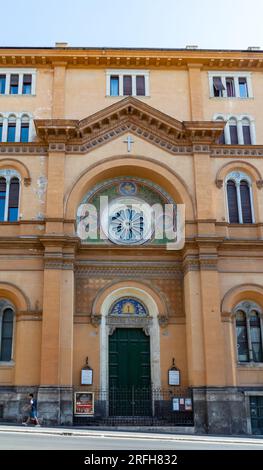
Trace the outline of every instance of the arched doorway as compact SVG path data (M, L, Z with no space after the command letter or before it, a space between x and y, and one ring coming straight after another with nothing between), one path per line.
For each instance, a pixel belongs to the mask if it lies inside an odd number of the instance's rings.
M149 324L150 320L149 313L144 305L138 299L129 297L124 297L113 304L108 316L108 324L110 325L109 340L109 416L140 416L151 415L151 372L150 349Z
M105 299L101 307L101 346L100 351L101 357L100 364L101 388L109 391L109 406L108 411L110 416L126 416L133 415L141 416L150 415L152 411L151 400L151 388L160 388L160 345L158 315L158 310L155 301L145 290L134 287L122 287L110 293Z

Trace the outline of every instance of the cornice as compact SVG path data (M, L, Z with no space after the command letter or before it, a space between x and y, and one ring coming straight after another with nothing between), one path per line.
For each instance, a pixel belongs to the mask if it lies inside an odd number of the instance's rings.
M64 151L63 144L71 144L73 151L75 146L78 151L87 151L123 133L132 131L134 133L153 142L165 147L170 151L173 151L173 145L207 144L204 151L209 152L209 145L215 143L221 134L225 125L223 121L199 121L193 122L189 121L181 122L170 116L160 111L133 97L128 97L80 121L64 119L37 119L34 121L38 138L50 145L50 149L56 151Z
M195 65L201 67L213 69L261 69L263 66L263 58L262 51L217 50L187 49L150 49L140 48L136 49L128 48L75 48L67 47L45 48L6 48L0 48L0 66L21 67L29 66L38 67L52 67L63 64L68 67L113 67L138 68L142 67L163 68L186 68Z

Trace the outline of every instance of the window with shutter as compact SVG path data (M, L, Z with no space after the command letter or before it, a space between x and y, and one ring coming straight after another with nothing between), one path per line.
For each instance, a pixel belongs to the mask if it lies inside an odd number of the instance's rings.
M110 81L110 95L113 96L119 96L119 77L117 76L111 76Z
M32 75L30 74L24 74L23 77L23 81L22 94L31 94L32 88Z
M6 75L1 74L0 77L0 94L5 94L6 79Z
M18 94L19 75L17 74L11 74L10 79L10 94Z
M240 311L239 310L236 314L236 327L237 343L238 361L241 362L248 362L249 360L249 353L248 340L247 329L246 316L244 312Z
M223 95L223 90L225 90L225 88L222 82L222 81L221 77L213 77L213 84L214 96L217 97L222 97Z
M239 223L238 205L237 200L237 190L235 182L230 180L227 184L227 194L228 204L229 222L232 223Z
M238 143L238 138L237 125L235 124L230 124L229 127L230 133L230 137L231 145L237 145Z
M136 95L139 96L145 96L145 77L143 76L136 76Z
M12 357L12 351L13 329L13 313L12 309L8 308L4 310L2 321L1 341L1 345L0 360L3 361L10 361Z
M253 358L254 362L263 362L262 343L260 319L260 318L257 312L253 310L250 314L250 333L252 350Z
M124 75L123 78L123 94L124 96L128 96L132 95L132 76L128 75Z
M18 216L19 196L19 179L15 177L11 179L9 193L9 198L8 217L8 221L17 221Z
M234 78L232 77L226 77L226 82L227 96L230 97L234 97L236 96L235 91L235 87Z
M244 125L242 126L243 134L244 144L247 145L251 145L251 139L250 126L248 125Z
M240 186L240 193L241 203L242 213L243 223L252 223L252 213L251 209L250 190L249 185L247 181L241 181Z
M0 221L4 221L5 212L6 196L6 182L5 178L1 177L0 178Z

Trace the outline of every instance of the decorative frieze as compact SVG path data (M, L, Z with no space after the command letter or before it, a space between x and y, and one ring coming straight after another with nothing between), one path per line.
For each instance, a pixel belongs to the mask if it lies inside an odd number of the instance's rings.
M223 146L211 147L210 151L211 157L263 157L263 146L244 146L238 145L240 146L234 147L225 145L221 145Z
M142 317L140 316L135 316L127 314L125 315L117 315L119 316L108 315L106 318L106 324L109 328L110 335L111 333L112 335L116 328L142 328L146 335L149 335L149 331L153 321L153 318L149 316Z
M77 277L85 277L118 278L143 279L147 278L166 279L182 279L182 273L181 264L179 261L172 264L144 262L143 264L139 262L110 262L109 264L105 262L99 262L98 264L92 263L88 262L77 262L75 270Z
M0 156L5 155L18 155L16 154L22 155L20 154L29 155L47 155L48 153L48 146L43 144L39 145L38 145L34 143L30 144L31 143L0 143Z

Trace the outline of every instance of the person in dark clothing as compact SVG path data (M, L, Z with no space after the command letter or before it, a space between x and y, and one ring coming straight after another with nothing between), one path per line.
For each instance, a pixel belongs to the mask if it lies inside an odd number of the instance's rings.
M30 409L30 413L26 421L21 424L26 425L30 423L37 425L35 426L40 426L37 416L37 402L34 398L33 394L30 393L28 396L30 401L30 405L29 403Z

